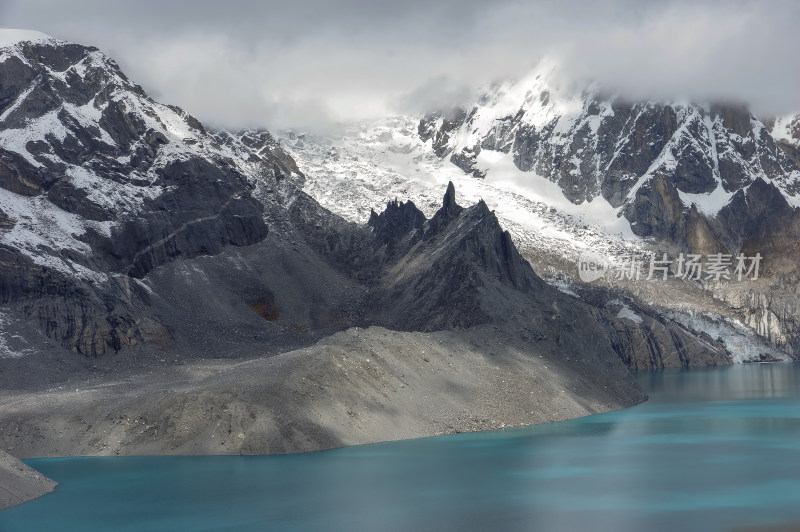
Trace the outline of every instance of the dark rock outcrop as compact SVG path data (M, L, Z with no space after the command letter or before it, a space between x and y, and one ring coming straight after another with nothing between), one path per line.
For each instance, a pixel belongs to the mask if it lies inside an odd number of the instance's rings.
M612 346L626 365L633 370L642 370L731 365L732 357L722 342L701 332L689 331L677 323L640 309L636 320L625 317L619 317L611 313L599 313L598 319L606 326Z
M426 219L424 215L411 201L401 202L395 200L388 203L385 210L379 215L372 210L368 224L372 230L377 244L386 251L377 250L385 255L388 260L392 260L400 253L408 249L422 238L422 229Z
M370 223L380 251L386 250L385 263L372 297L371 307L384 316L385 323L401 324L402 329L427 331L456 327L462 328L490 321L496 301L489 301L494 293L511 290L528 293L545 285L518 252L507 231L503 231L494 215L482 201L466 210L456 203L454 185L449 183L442 206L429 221L411 203L389 204L385 213L371 217Z
M437 156L442 157L449 151L448 143L450 142L452 134L460 127L464 124L467 118L467 114L464 109L456 107L447 112L441 113L434 113L425 115L420 122L418 129L418 133L423 141L431 140L433 149Z

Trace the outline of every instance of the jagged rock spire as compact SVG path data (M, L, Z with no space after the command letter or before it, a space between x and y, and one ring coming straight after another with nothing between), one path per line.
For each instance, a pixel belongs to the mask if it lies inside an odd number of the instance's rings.
M444 197L443 204L443 208L446 212L451 210L457 205L455 199L455 189L454 184L450 181L447 188L446 193Z
M449 224L453 220L458 217L464 209L455 202L455 188L453 183L449 182L443 201L442 207L436 212L427 225L425 232L427 238L436 233Z

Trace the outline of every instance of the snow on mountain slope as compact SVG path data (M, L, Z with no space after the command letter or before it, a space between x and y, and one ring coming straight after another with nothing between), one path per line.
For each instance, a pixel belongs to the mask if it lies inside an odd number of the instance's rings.
M73 256L53 251L68 249L87 258L92 254L83 236L89 230L108 236L119 220L132 217L175 186L164 184L163 170L176 162L203 159L214 163L225 159L254 184L274 168L236 138L220 139L209 135L199 122L179 108L155 102L121 72L115 62L93 48L63 42L37 32L0 30L0 66L3 70L3 86L0 92L0 170L9 182L0 193L0 208L7 218L16 222L10 231L0 231L0 242L21 250L37 264L98 281L98 276Z
M785 115L775 119L774 124L771 130L771 133L776 140L782 140L790 143L796 146L800 145L800 115Z
M484 180L472 179L458 168L436 156L431 149L431 141L422 141L416 133L417 121L414 117L396 117L377 122L351 125L338 138L326 138L283 130L277 134L281 146L289 152L306 174L304 189L325 207L350 220L364 223L372 210L381 211L387 202L396 198L410 198L429 217L440 205L441 190L450 180L455 184L461 203L470 204L483 199L495 213L523 252L537 252L548 250L573 263L582 252L590 251L611 256L621 256L647 249L647 244L632 233L626 221L618 217L618 212L601 197L579 206L570 202L556 185L547 180L517 169L508 154L487 152L478 158L478 165L488 173Z
M770 130L770 132L788 157L800 168L800 115L796 114L792 115L782 116L775 119ZM792 202L796 206L800 206L800 202Z

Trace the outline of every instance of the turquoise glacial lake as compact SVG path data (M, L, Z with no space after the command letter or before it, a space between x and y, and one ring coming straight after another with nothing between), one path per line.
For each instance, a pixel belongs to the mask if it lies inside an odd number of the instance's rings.
M651 397L647 403L620 411L563 422L524 428L369 445L302 455L247 457L140 457L36 459L25 462L61 483L54 493L0 513L0 531L194 531L215 530L362 531L466 531L531 530L554 531L683 531L748 530L779 525L800 526L800 364L762 364L719 369L656 372L638 375Z

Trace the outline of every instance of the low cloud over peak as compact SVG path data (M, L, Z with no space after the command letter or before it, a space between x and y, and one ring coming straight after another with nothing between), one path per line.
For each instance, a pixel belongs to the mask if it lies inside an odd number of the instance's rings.
M166 103L177 103L208 123L232 128L249 126L317 128L348 120L372 118L400 112L421 112L470 98L476 89L498 79L521 77L545 55L559 59L563 72L575 79L592 79L634 97L722 99L748 102L758 114L781 114L800 111L800 70L796 65L800 4L792 1L682 1L660 2L624 0L597 2L499 2L442 0L398 2L383 0L367 3L351 0L313 0L293 2L142 1L126 5L93 0L65 3L52 0L9 0L0 5L0 18L5 26L33 28L67 40L96 45L115 58L127 73Z

